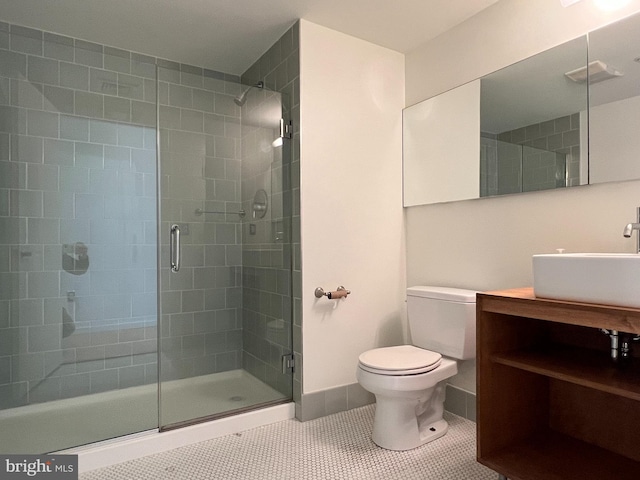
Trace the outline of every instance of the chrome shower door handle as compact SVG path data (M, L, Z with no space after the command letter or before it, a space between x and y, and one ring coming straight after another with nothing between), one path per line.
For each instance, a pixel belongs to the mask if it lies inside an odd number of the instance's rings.
M178 224L172 224L170 231L170 256L171 272L178 272L180 268L180 229Z

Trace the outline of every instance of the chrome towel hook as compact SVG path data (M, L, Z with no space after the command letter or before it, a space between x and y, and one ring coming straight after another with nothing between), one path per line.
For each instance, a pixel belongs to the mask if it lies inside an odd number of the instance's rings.
M323 298L321 297L326 296L330 299L346 298L352 291L348 290L343 286L340 286L334 291L325 292L322 287L317 287L314 292L316 298Z

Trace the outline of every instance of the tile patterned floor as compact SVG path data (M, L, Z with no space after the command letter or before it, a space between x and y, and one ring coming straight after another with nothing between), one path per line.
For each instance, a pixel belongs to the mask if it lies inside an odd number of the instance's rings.
M203 442L86 473L80 476L80 480L289 480L344 479L427 480L497 480L498 474L475 462L475 424L465 419L446 413L450 426L448 434L436 441L410 451L397 452L380 449L369 439L375 406L371 405L303 423L290 420Z

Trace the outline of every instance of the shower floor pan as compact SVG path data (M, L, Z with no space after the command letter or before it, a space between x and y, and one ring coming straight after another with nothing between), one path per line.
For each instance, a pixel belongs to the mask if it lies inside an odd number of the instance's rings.
M0 411L0 452L7 454L44 453L61 450L134 433L158 428L158 396L156 384L151 384L44 403L24 406ZM285 399L283 395L243 370L242 369L161 383L162 425L173 424Z

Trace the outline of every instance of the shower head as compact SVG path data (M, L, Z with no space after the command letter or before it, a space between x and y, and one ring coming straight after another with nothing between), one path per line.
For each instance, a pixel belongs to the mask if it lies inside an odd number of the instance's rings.
M247 88L239 95L234 98L234 102L239 106L243 106L246 101L248 93L251 89L252 88L257 88L261 89L264 88L264 84L261 80L255 84L250 86Z

